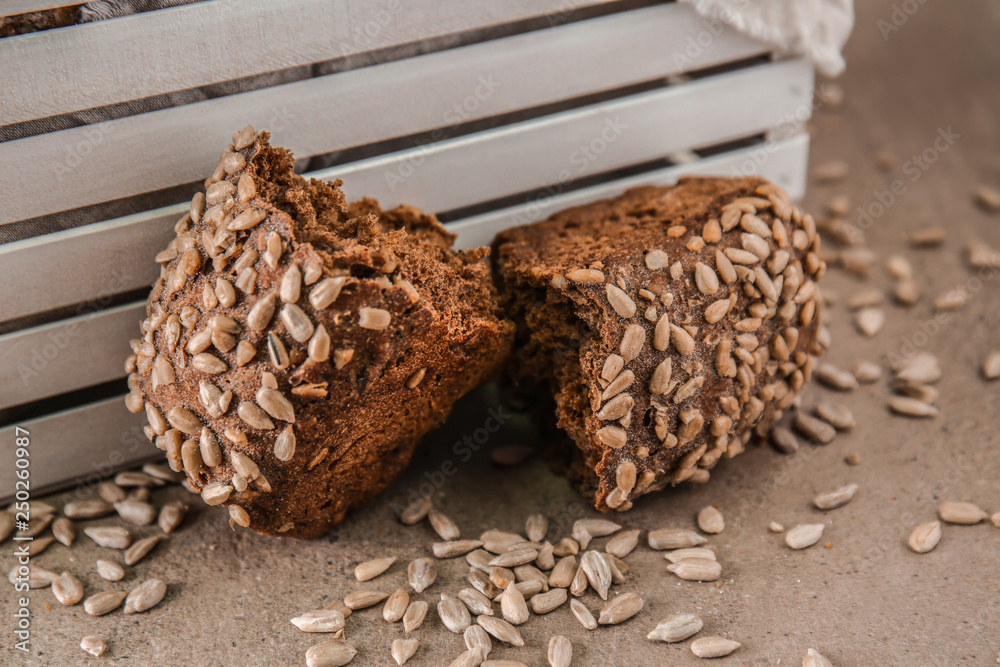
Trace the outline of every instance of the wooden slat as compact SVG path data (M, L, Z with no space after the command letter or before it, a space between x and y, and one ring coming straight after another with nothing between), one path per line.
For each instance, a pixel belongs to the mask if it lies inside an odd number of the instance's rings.
M765 130L807 106L812 71L805 62L791 61L749 69L442 142L422 149L371 159L310 174L325 179L343 177L351 197L375 196L387 204L403 201L435 213L560 182L562 170L576 167L569 159L579 145L599 136L607 118L618 116L629 126L584 172L572 172L573 178L665 156L676 151ZM157 276L150 249L166 247L174 222L183 214L184 206L170 207L56 234L0 246L0 284L7 286L0 296L0 316L9 319L147 285ZM421 164L412 176L392 191L384 175L420 160Z
M158 250L150 252L154 248L164 249L174 235L173 227L186 205L168 207L0 246L0 318L7 320L81 303L94 302L104 297L137 289L151 284L159 274L158 266L152 260Z
M137 323L144 315L144 304L140 302L22 332L0 337L0 408L89 386L124 376L123 360L127 353L127 340L138 335ZM782 141L740 149L732 152L567 193L451 223L447 227L458 235L457 247L464 248L488 245L499 231L508 227L542 219L561 209L616 195L628 188L643 184L668 184L685 174L735 175L753 173L761 175L784 187L796 200L804 194L809 138L805 133ZM22 379L22 367L33 369L36 357L46 358L49 347L58 348L58 356L42 365L26 384ZM151 255L159 246L136 248L144 255Z
M56 33L41 32L0 41L0 90L6 91L0 102L0 116L4 123L18 122L196 87L505 23L563 12L567 6L566 0L512 0L463 3L461 11L438 0L369 0L365 2L300 0L216 0L77 26ZM606 0L574 0L571 7L583 7L610 2Z
M16 425L27 428L30 434L31 493L36 497L44 491L59 487L92 482L117 470L145 460L161 459L163 455L149 444L142 431L145 420L145 413L131 414L125 409L122 396L109 399ZM15 424L0 430L0 475L0 503L7 503L15 492Z
M761 45L729 32L715 39L692 61L677 59L690 35L702 29L700 19L684 4L647 8L408 59L0 144L0 182L4 182L6 206L0 208L1 224L201 180L210 172L233 131L247 123L273 130L277 142L303 157L443 128L456 123L495 115L665 76L682 70L726 62L761 52Z
M342 178L348 199L373 196L387 207L406 202L429 211L442 212L660 158L676 151L736 139L777 126L800 110L808 110L812 77L812 67L805 60L790 60L750 68L521 123L318 172L316 178Z
M805 178L808 159L809 137L804 133L783 141L750 147L700 160L605 183L565 194L528 201L519 205L464 219L448 225L449 230L457 234L456 246L461 247L476 247L490 244L497 233L510 227L542 220L563 209L619 195L626 189L642 185L667 185L675 183L681 175L760 175L783 187L795 201L801 199L805 193Z
M145 317L144 303L134 303L88 313L47 325L0 336L0 409L91 386L123 377L124 359L128 354L127 340L139 336L138 322Z

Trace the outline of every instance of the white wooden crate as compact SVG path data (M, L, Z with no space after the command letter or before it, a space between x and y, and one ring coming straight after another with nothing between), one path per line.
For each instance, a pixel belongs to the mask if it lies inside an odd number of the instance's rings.
M213 0L160 11L0 40L0 139L15 133L30 135L0 142L0 239L16 238L0 248L0 461L12 460L14 426L27 427L34 437L33 480L37 489L78 482L155 454L141 436L142 416L127 413L119 395L124 377L123 361L143 313L142 293L158 274L152 257L168 240L187 203L146 210L144 194L180 191L205 178L234 130L248 123L273 132L273 142L305 157L330 156L335 165L309 174L324 179L342 178L348 197L374 196L387 206L405 202L442 215L462 246L486 245L499 229L547 217L561 208L617 194L635 184L672 182L685 173L763 174L798 198L803 194L808 142L803 126L811 108L812 69L804 60L772 58L766 47L736 33L712 30L688 6L607 0L519 0L466 2L459 11L437 0L327 1ZM334 72L98 122L103 107L141 98L170 95L243 77L259 77L296 68ZM13 488L13 467L0 463L0 499ZM65 129L39 133L40 118L56 117ZM118 217L102 217L111 202L136 212Z

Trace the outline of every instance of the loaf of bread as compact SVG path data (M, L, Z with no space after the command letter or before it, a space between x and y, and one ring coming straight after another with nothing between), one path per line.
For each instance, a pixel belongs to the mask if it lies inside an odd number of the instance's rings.
M639 496L686 480L705 481L719 460L739 454L754 433L765 435L809 379L817 346L820 306L817 282L825 270L813 218L796 210L783 190L759 178L689 178L672 187L641 187L615 198L561 212L545 221L505 231L494 242L493 264L504 309L517 325L515 351L508 366L512 380L531 395L552 397L546 418L564 434L553 453L553 463L600 511L627 510Z
M162 271L149 296L141 337L131 342L128 408L148 415L147 435L164 451L173 470L182 470L210 505L228 505L232 522L262 533L316 538L387 486L406 467L420 438L444 420L456 400L492 375L509 351L514 326L500 314L484 250L453 251L453 237L433 217L407 206L383 212L375 201L364 200L348 205L337 183L307 180L294 173L291 153L268 144L268 135L248 127L236 134L212 175L175 228L176 236L157 258Z

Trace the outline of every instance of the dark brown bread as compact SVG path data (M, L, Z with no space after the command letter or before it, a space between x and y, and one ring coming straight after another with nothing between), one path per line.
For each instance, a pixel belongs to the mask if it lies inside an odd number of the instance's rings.
M406 467L420 438L443 421L457 399L491 375L509 351L514 326L500 315L483 250L455 252L452 237L434 218L407 206L384 212L370 199L348 205L336 183L307 180L294 174L291 153L268 145L268 135L248 128L237 134L208 182L208 210L203 212L201 195L176 227L177 236L159 257L163 273L150 294L141 338L132 342L129 408L150 415L148 434L211 504L227 504L233 521L261 533L316 538L386 487Z
M505 231L494 241L493 266L506 312L517 324L515 352L508 367L513 380L528 391L546 390L554 397L556 424L567 436L556 450L553 463L600 511L627 510L638 496L687 480L704 481L719 459L740 453L754 432L765 435L810 377L817 346L820 301L815 283L826 269L819 257L820 240L811 217L798 212L781 189L758 178L688 178L673 187L646 187L630 190L620 197L564 211L543 222Z

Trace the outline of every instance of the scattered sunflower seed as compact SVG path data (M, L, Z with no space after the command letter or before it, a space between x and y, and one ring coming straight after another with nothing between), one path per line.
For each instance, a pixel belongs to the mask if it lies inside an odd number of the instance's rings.
M581 568L590 584L603 600L607 600L608 591L612 583L612 577L610 569L606 560L601 553L594 551L587 551L581 558Z
M520 625L524 623L528 620L529 616L528 608L523 595L514 583L510 583L499 597L501 610L504 620L513 625Z
M129 592L125 601L124 613L128 614L144 612L152 608L161 602L165 596L167 591L167 586L162 580L154 578L146 581L133 589Z
M560 559L553 568L549 576L549 585L552 587L563 588L567 588L572 584L573 578L577 570L577 561L574 555L569 555Z
M158 519L159 526L164 533L168 534L173 532L182 523L188 509L187 505L179 501L173 501L164 505L161 510Z
M353 611L367 608L375 605L381 602L387 598L389 594L379 591L367 590L369 591L360 591L352 593L346 596L343 601L346 606Z
M430 497L419 497L409 504L400 514L400 521L406 525L415 525L424 519L428 514L432 507L432 502Z
M90 527L84 528L84 533L99 546L108 548L121 549L125 549L129 547L132 541L131 533L126 529L122 527L112 526L105 526L101 527Z
M418 629L422 624L427 614L429 607L427 602L418 600L411 602L403 616L403 620L404 630L407 634Z
M839 368L829 363L821 363L816 368L814 374L819 381L831 388L843 391L851 391L858 388L858 381L853 374L845 370Z
M124 568L116 562L100 559L96 563L98 574L105 580L114 582L119 581L124 577L125 573Z
M443 540L448 541L457 540L460 536L460 531L456 524L446 515L436 510L431 509L427 516L433 528Z
M980 207L989 212L996 212L1000 211L1000 190L990 186L984 185L980 185L974 191L974 200Z
M627 620L637 614L642 608L644 604L643 600L637 593L631 592L626 592L614 598L601 609L598 620L599 625L615 625Z
M547 518L541 514L533 514L527 518L525 528L526 534L529 540L539 542L543 541L548 531L548 527L549 523Z
M852 369L853 374L859 383L868 384L876 382L883 377L883 371L881 366L873 362L867 361L860 361L855 363Z
M84 602L84 609L86 613L92 616L101 616L111 612L118 608L126 598L128 593L124 591L106 591L96 594L88 598Z
M715 559L691 558L685 558L667 566L667 570L675 574L681 579L693 581L716 581L721 575L721 566Z
M570 667L572 660L572 643L565 636L557 635L551 638L548 646L547 657L551 667Z
M142 526L152 524L157 518L157 510L149 503L126 499L115 504L115 509L121 518L127 522L135 525Z
M125 564L129 566L135 565L143 559L163 538L157 535L139 540L126 550L124 557Z
M818 417L829 423L837 430L847 430L856 427L856 421L849 408L842 404L829 401L821 401L816 406L815 410Z
M27 544L27 552L29 556L36 556L44 552L54 541L54 537L44 537L42 538L35 538Z
M833 667L831 661L826 658L814 649L810 648L807 650L807 654L802 661L802 667Z
M717 636L712 636L700 638L691 643L691 650L697 657L704 658L711 658L727 656L732 653L742 645L738 642Z
M358 651L353 646L339 640L329 640L313 646L306 651L306 667L342 667L352 661Z
M516 646L524 646L524 641L518 629L506 621L502 619L487 615L479 615L476 620L478 624L484 628L491 636L500 641Z
M574 522L573 531L574 533L580 530L586 531L586 533L592 537L603 537L611 535L621 529L620 525L612 521L604 519L581 519Z
M4 542L13 534L15 526L15 518L13 513L5 510L0 511L0 543Z
M567 601L568 597L566 588L555 588L545 593L539 593L531 598L530 603L532 611L536 614L546 614L561 606Z
M940 380L942 373L939 362L936 356L928 352L919 352L895 368L897 379L927 384L931 384Z
M777 533L781 533L785 530L783 525L779 523L773 521L769 523L768 528L771 532Z
M76 537L76 530L75 526L71 520L65 517L59 517L52 523L52 532L56 540L68 547L72 545ZM0 538L0 542L4 541Z
M714 505L705 506L698 514L697 519L698 526L703 532L711 534L717 534L722 532L725 526L724 518L720 510Z
M787 454L792 454L798 451L800 445L798 440L792 431L782 426L776 426L772 428L770 436L770 441L778 451Z
M299 616L293 618L289 621L303 632L312 633L333 633L344 629L345 625L345 617L339 610L319 609L305 612Z
M469 554L472 551L481 547L483 543L478 540L455 540L453 541L439 542L432 544L432 550L435 557L445 559Z
M392 642L391 649L391 654L396 663L401 666L409 660L416 652L420 645L420 641L416 639L397 639Z
M715 552L711 548L705 547L694 547L675 550L664 554L664 558L672 563L677 563L684 559L693 558L712 560L717 560Z
M368 581L382 574L390 568L396 561L396 557L389 557L370 560L357 565L355 569L355 576L358 582Z
M619 533L610 539L605 546L605 552L613 555L619 558L624 558L630 554L637 545L641 530L627 530Z
M937 417L940 413L936 407L918 399L906 396L891 396L889 399L889 406L892 411L898 414L905 416L921 418L930 418Z
M467 650L461 654L453 661L447 667L479 667L483 662L486 656L485 650L477 646L476 648Z
M854 322L859 331L869 338L873 337L882 330L886 321L886 315L884 309L877 307L869 307L859 310L854 316Z
M833 426L819 418L809 415L803 411L799 410L796 413L793 423L796 429L803 435L822 444L829 444L836 436L836 431Z
M800 524L789 530L785 536L785 542L790 548L798 550L809 547L817 543L822 536L826 524Z
M398 622L403 616L409 605L409 595L405 589L398 588L388 598L383 609L383 617L385 621L392 623Z
M483 614L488 615L493 615L492 604L490 599L480 592L472 588L463 588L458 594L458 598L464 602L470 611L474 614L479 615Z
M419 593L426 589L434 583L438 574L436 565L432 559L428 558L420 558L411 562L408 566L407 572L408 576L408 582L415 592Z
M487 632L480 626L476 624L471 624L463 633L464 639L467 649L471 650L476 649L483 649L484 655L488 655L492 650L492 642Z
M815 496L813 502L814 506L821 510L829 510L841 507L852 500L858 489L858 485L853 483L832 491Z
M907 542L908 546L916 553L926 553L934 549L940 541L942 534L940 521L935 521L918 525L911 533Z
M1000 378L1000 350L993 350L988 353L983 362L981 369L983 376L986 380L994 380Z
M49 587L58 578L58 574L37 565L28 565L28 586L29 590L41 589ZM8 579L12 585L18 586L18 578L20 575L18 566L14 566L9 574Z
M104 517L114 511L114 507L112 504L98 500L88 500L84 501L72 501L65 504L64 511L65 516L72 519L84 520ZM121 500L125 499L125 492L116 485L121 494Z
M101 638L94 636L86 636L81 639L80 648L87 653L95 657L100 657L106 652L106 644Z
M661 621L652 632L647 635L647 639L672 643L682 641L692 636L701 630L704 622L695 614L681 614Z
M699 546L707 541L704 537L692 531L684 529L659 529L648 532L648 542L650 547L657 550L679 549Z
M989 518L989 514L973 503L948 501L940 503L938 509L939 518L943 521L948 523L966 525L972 525L977 524L983 520Z
M538 555L537 549L527 548L516 548L499 555L490 561L491 567L512 567L532 562Z
M77 604L83 599L84 593L84 587L82 582L76 577L67 571L63 571L52 583L51 586L53 593L58 601L63 605L70 606Z
M585 605L579 600L574 598L570 600L571 611L584 628L588 630L593 630L599 626L593 615Z

